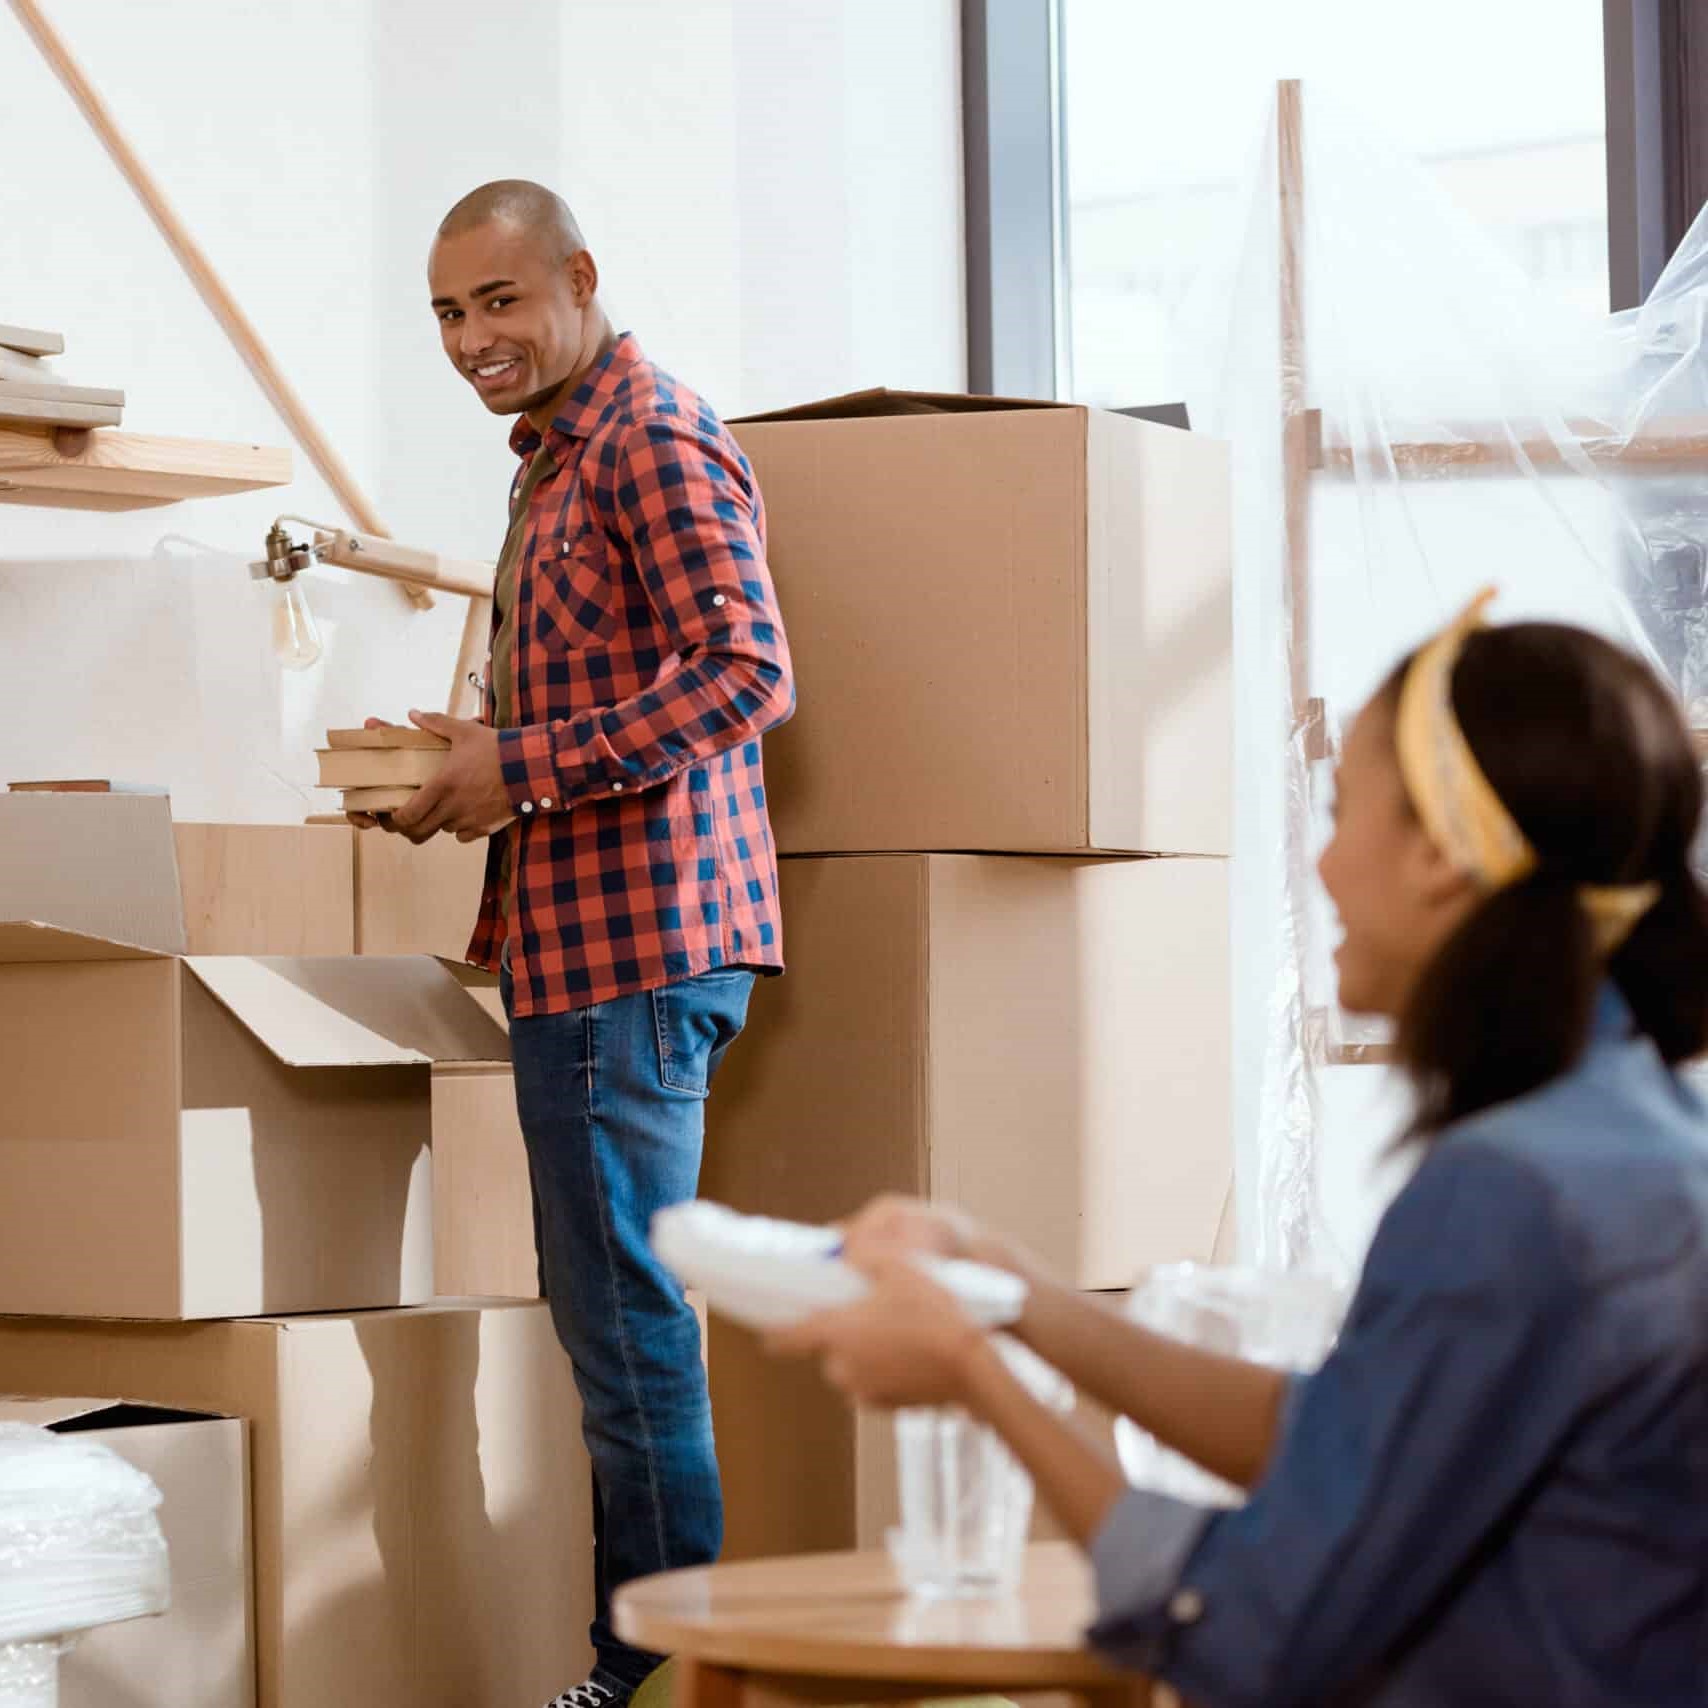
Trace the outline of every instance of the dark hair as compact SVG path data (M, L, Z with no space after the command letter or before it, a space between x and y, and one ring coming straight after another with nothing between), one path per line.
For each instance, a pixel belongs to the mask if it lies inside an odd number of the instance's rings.
M1397 1054L1418 1095L1412 1135L1426 1135L1495 1103L1521 1096L1572 1068L1585 1048L1599 986L1610 975L1664 1060L1673 1064L1708 1050L1708 900L1691 864L1703 798L1701 772L1677 700L1645 663L1585 630L1558 624L1528 623L1474 631L1464 645L1450 685L1455 713L1477 763L1538 854L1530 877L1490 895L1455 932L1421 976L1398 1025ZM1598 955L1578 887L1648 883L1659 884L1658 900L1607 962ZM1378 697L1395 710L1410 658L1389 679Z

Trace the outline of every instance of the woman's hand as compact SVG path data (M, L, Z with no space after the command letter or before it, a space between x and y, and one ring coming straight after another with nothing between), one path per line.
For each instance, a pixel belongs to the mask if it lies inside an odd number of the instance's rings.
M898 1195L884 1195L873 1200L843 1226L843 1254L858 1267L899 1255L923 1255L972 1261L1013 1272L1030 1281L1036 1278L1037 1264L1021 1247L989 1231L960 1210Z
M822 1312L766 1338L768 1349L779 1354L820 1358L826 1378L857 1403L886 1408L966 1403L976 1359L988 1353L987 1336L949 1293L932 1281L911 1258L897 1253L893 1246L887 1253L851 1258L873 1283L869 1296L853 1306Z

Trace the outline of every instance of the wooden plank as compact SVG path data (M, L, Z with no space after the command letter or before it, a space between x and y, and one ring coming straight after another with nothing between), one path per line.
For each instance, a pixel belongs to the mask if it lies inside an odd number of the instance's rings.
M447 705L448 716L479 719L483 710L485 695L485 676L491 640L493 600L488 597L469 600L459 647L452 688Z
M123 420L122 407L65 399L56 399L41 395L17 395L0 386L0 423L84 428L115 427Z
M1562 423L1562 437L1531 431L1517 431L1492 423L1446 423L1441 438L1384 441L1357 447L1323 436L1311 467L1332 478L1348 479L1359 473L1429 478L1456 474L1493 475L1535 472L1540 475L1589 474L1664 475L1708 467L1708 415L1692 414L1661 419L1628 438L1619 437L1606 422L1575 418Z
M39 431L0 428L0 498L43 505L78 504L90 499L109 501L112 508L125 508L288 485L292 477L290 451L281 448L148 436L101 428L73 440Z
M41 357L62 355L65 347L63 335L53 332L41 331L0 323L0 346L24 355Z
M56 384L58 375L46 359L25 355L0 344L0 378L34 384Z
M0 367L0 397L13 402L23 399L45 399L58 402L98 404L121 410L125 403L125 393L119 389L87 387L63 383L50 374L27 378L10 374Z
M449 558L424 549L400 545L380 534L365 535L348 530L329 535L317 534L314 547L324 562L401 582L417 591L427 587L476 599L490 599L493 588L495 564Z
M142 496L61 490L44 490L10 486L4 476L0 474L0 506L39 508L96 513L128 513L171 506L182 500L172 497Z

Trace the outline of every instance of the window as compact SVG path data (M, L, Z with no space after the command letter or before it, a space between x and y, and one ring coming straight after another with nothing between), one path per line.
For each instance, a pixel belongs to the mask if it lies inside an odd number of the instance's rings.
M1434 170L1444 189L1492 234L1536 283L1590 309L1606 311L1609 296L1603 0L1444 0L1402 13L1361 0L1234 0L1222 7L1181 8L1152 0L1060 0L1068 263L1066 299L1068 373L1058 373L1058 391L1077 400L1112 407L1173 401L1182 394L1174 321L1207 248L1220 242L1235 211L1232 198L1247 180L1277 77L1301 76L1313 85L1329 91Z

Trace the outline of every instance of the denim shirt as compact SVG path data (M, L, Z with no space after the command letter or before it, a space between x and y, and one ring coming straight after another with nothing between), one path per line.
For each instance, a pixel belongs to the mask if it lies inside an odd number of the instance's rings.
M1529 1096L1485 1111L1442 1134L1380 1225L1338 1347L1318 1373L1293 1383L1270 1470L1243 1509L1213 1514L1144 1490L1124 1496L1094 1545L1100 1612L1091 1640L1117 1661L1162 1678L1203 1708L1355 1703L1360 1707L1701 1708L1708 1703L1708 1116L1698 1095L1667 1069L1611 987L1601 994L1591 1044L1576 1069Z

